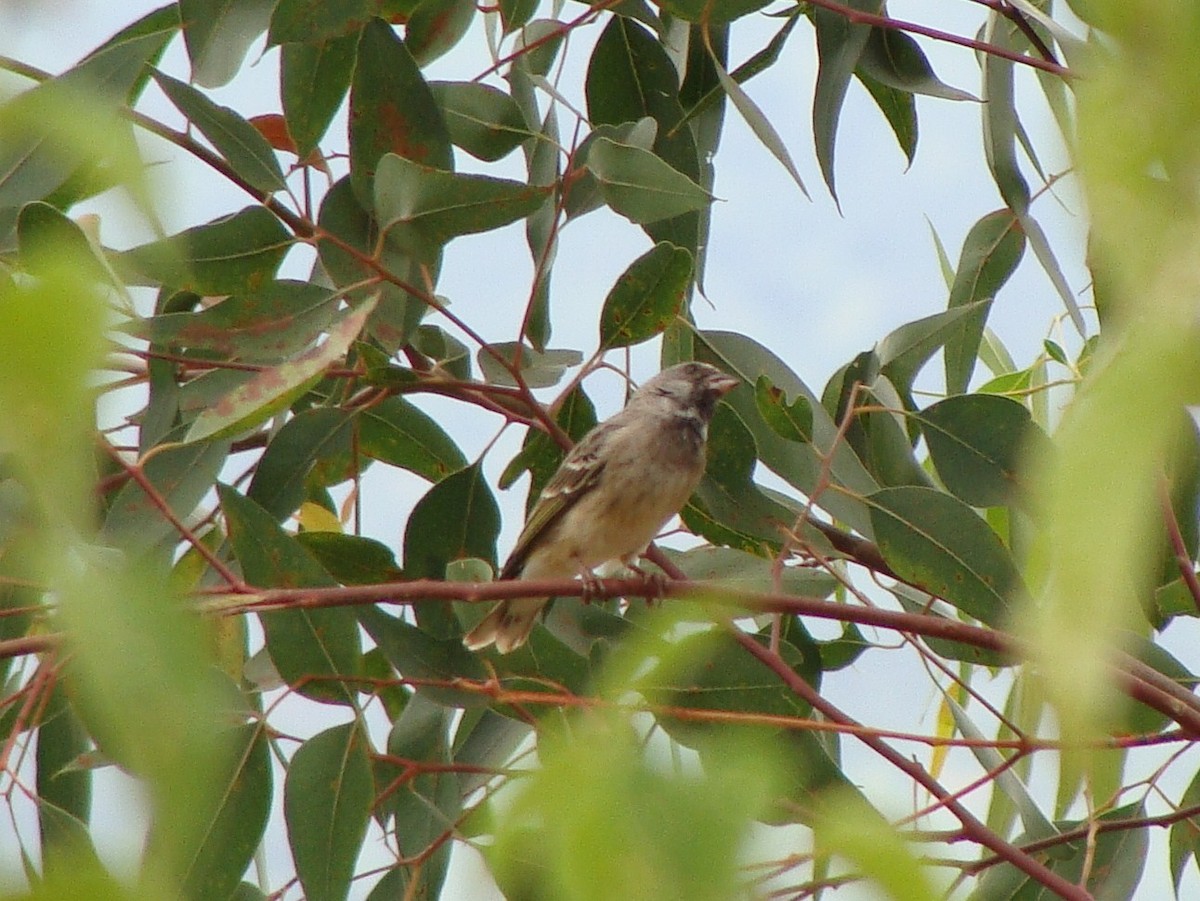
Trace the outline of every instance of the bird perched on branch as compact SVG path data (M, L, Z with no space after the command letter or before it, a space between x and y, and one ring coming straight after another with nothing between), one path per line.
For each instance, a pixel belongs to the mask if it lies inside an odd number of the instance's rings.
M663 525L682 508L700 481L705 468L707 431L718 401L740 381L703 362L685 362L663 371L638 388L621 411L596 426L570 451L538 499L498 579L592 578L593 567L616 558L629 565L645 550ZM506 654L524 644L539 613L550 600L544 596L502 600L462 641L474 651L494 643L498 651Z

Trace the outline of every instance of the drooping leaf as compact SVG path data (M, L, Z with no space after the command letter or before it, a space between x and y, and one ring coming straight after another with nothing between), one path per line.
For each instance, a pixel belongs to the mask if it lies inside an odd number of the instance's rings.
M294 513L303 502L312 483L323 487L338 483L351 475L354 412L336 408L318 407L302 411L288 420L274 435L258 462L246 495L279 521Z
M233 735L234 751L227 771L220 775L221 790L212 809L207 811L206 827L190 861L183 882L183 894L187 897L227 898L231 896L263 840L270 814L273 782L267 734L262 724L241 726Z
M373 181L376 167L385 154L392 153L422 165L445 170L453 170L453 158L449 134L440 110L412 55L386 22L374 18L362 31L350 93L350 144L351 184L360 203L368 204L374 196Z
M480 349L477 355L477 361L487 381L497 385L514 386L516 382L511 372L497 360L496 354L509 363L518 367L525 384L531 388L551 387L561 380L567 368L581 363L583 359L582 352L571 349L549 349L539 352L527 346L520 345L515 342L499 342Z
M412 258L404 249L394 247L391 241L380 241L379 221L356 199L349 177L338 180L324 196L318 219L321 228L337 238L318 241L318 251L323 267L337 286L355 286L346 295L356 300L378 297L375 313L368 324L370 332L384 347L393 350L406 345L428 307L421 298L427 296L426 279L436 281L441 259L425 264ZM387 272L386 277L378 270L382 267Z
M136 283L138 273L153 283L205 295L217 296L255 291L273 277L293 239L276 217L262 206L253 206L179 233L164 240L134 248L120 255L117 260L133 271L132 277Z
M329 289L305 282L281 280L266 283L258 290L233 296L195 312L162 313L146 320L135 320L124 327L127 332L179 353L185 349L219 354L228 359L254 363L277 362L290 358L306 349L332 322L338 311L337 294Z
M417 503L406 524L403 546L404 571L407 578L445 579L447 564L465 558L478 558L496 566L496 543L500 526L499 510L481 466L478 462L447 477L433 486ZM442 601L415 605L418 624L438 638L457 637L461 631L447 604Z
M679 76L674 64L661 42L642 26L623 16L613 16L599 37L589 62L585 85L589 117L594 126L604 125L617 126L651 117L657 125L652 153L674 170L707 190L711 190L711 184L705 180L699 152L691 128L682 127L684 114L679 98ZM701 225L706 213L686 212L670 218L645 222L645 230L653 241L668 241L689 251L699 260Z
M954 308L984 302L988 305L959 321L953 334L945 340L945 363L947 390L952 394L965 394L973 370L990 303L1015 270L1023 254L1026 240L1018 222L1010 210L1002 209L985 215L973 225L964 242L947 307Z
M872 26L870 35L858 60L859 69L883 85L909 93L922 94L947 100L964 101L979 99L969 93L949 86L939 80L917 42L906 32L895 29Z
M854 74L866 89L889 124L896 139L909 164L915 159L919 129L915 98L910 94L876 80L864 72L860 67Z
M353 688L344 680L357 674L361 665L361 652L358 629L351 610L334 608L272 612L260 614L269 654L280 676L307 697L331 703L353 704ZM333 587L336 583L298 543L281 529L272 516L252 501L223 485L218 485L218 494L234 554L247 581L262 587Z
M192 65L192 80L205 87L214 88L227 84L237 73L248 49L269 24L275 0L179 0L179 11L187 52Z
M834 183L834 151L840 115L850 81L870 35L870 26L853 23L844 15L817 6L813 11L813 20L816 33L819 64L813 100L813 130L817 158L830 193L836 199ZM882 0L852 0L847 5L858 11L877 14L882 6Z
M721 24L739 19L768 5L769 0L662 0L661 6L673 15L690 22L713 24Z
M693 272L693 259L688 251L661 241L627 267L608 294L601 312L599 346L603 348L624 347L642 342L662 332L680 312Z
M157 495L153 499L138 481L131 479L122 486L109 506L102 530L105 539L119 544L132 552L149 549L170 536L177 540L181 538L167 516L157 505L163 502L179 521L187 521L197 506L209 491L227 458L230 446L229 441L213 441L160 447L141 464L141 474Z
M358 36L357 32L320 42L288 43L280 51L280 92L283 111L296 152L301 160L307 159L327 131L349 88L355 64Z
M438 638L402 620L392 617L371 606L358 611L359 621L391 665L407 678L426 680L434 684L419 685L416 693L437 704L458 707L487 706L491 700L481 693L455 689L450 684L456 679L486 681L490 674L479 656L463 646L461 637Z
M302 744L289 763L284 789L284 810L289 842L299 879L307 897L316 901L343 901L348 895L358 856L367 829L375 794L369 753L370 745L365 732L355 721L325 730Z
M183 113L190 123L204 135L237 175L250 184L266 192L278 191L287 188L283 173L272 147L256 129L231 108L217 104L193 87L162 72L154 72L154 78L159 86L175 106Z
M391 465L400 467L435 482L466 466L467 462L459 448L434 419L402 397L392 397L363 411L359 418L359 448L364 455Z
M1014 594L1022 591L1021 580L1011 554L987 524L972 509L950 495L930 488L905 486L883 489L867 498L877 544L886 562L901 578L934 594L971 616L989 625L1001 625L1009 613Z

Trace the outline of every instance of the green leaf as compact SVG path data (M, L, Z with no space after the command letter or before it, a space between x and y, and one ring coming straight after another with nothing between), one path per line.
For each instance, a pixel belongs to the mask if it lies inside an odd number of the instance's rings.
M388 153L379 163L375 179L375 210L388 239L417 258L428 259L454 237L493 230L530 215L550 196L551 188L480 175L460 175L425 166Z
M112 54L128 55L142 64L129 83L125 99L126 104L131 107L135 105L151 76L150 67L156 65L166 47L179 31L181 26L178 4L171 3L151 12L129 24L95 49L79 65L83 66L100 57Z
M66 862L76 855L92 850L86 826L90 818L92 795L92 774L87 768L74 766L79 756L92 750L93 746L84 724L69 703L63 684L58 683L45 706L37 733L36 764L36 789L38 801L38 824L44 863L52 870L59 861Z
M528 23L539 6L539 0L499 0L498 6L504 34L510 34Z
M949 86L937 79L931 66L917 42L908 34L897 29L872 26L869 37L858 60L859 70L885 86L909 93L925 95L953 101L976 101L979 99L969 93Z
M769 0L662 0L661 7L672 15L689 22L712 24L721 24L739 19L768 5Z
M463 38L473 21L476 9L475 0L420 0L409 16L405 36L406 46L419 66L424 66L448 52Z
M784 168L805 197L811 199L800 175L782 138L770 121L758 106L741 87L738 81L731 77L719 60L713 58L712 63L719 80L720 85L760 142Z
M789 402L784 392L772 384L767 376L761 375L755 385L755 400L756 406L763 420L777 435L790 441L805 443L811 442L813 434L813 412L809 401L801 394L793 401Z
M295 513L308 495L310 487L326 487L350 478L353 473L353 412L335 408L319 407L302 411L291 418L275 433L255 468L247 495L279 522Z
M283 45L281 52L280 94L287 127L300 160L306 160L326 133L348 90L355 65L358 37L357 32L319 42L291 43Z
M407 859L427 853L435 841L440 841L445 831L455 828L463 806L455 773L435 771L421 774L406 780L386 805L394 819L394 833L399 853ZM421 697L413 696L393 726L387 742L388 753L401 758L438 764L451 763L447 733L456 711L435 705ZM425 859L420 866L402 870L402 883L411 897L437 898L445 876L451 843L442 841L440 847ZM380 901L397 896L380 893ZM401 771L391 768L397 777Z
M960 499L976 507L994 506L1012 501L1019 485L1018 466L1038 430L1033 426L1028 410L1020 403L995 394L955 395L928 407L917 416L928 444L930 455L943 483Z
M1200 817L1193 816L1171 824L1169 835L1169 862L1175 894L1178 898L1182 878L1189 859L1200 862ZM1200 771L1198 771L1189 784L1178 804L1178 809L1187 809L1200 806Z
M746 591L773 592L777 590L793 595L815 598L825 597L833 592L837 586L837 581L825 571L809 567L784 566L779 573L779 583L775 585L774 560L731 548L706 546L682 552L663 549L667 555L690 579L713 583Z
M410 339L427 308L423 301L425 276L436 281L440 260L424 266L389 241L380 241L378 223L356 198L349 178L343 178L334 184L326 194L320 210L318 222L322 230L337 238L339 243L328 240L318 241L318 251L322 265L337 286L356 286L346 294L351 300L362 300L378 296L376 311L368 324L372 336L388 349L403 347ZM377 259L391 275L408 283L418 296L405 288L383 279L370 262ZM344 244L354 251L343 249Z
M402 397L391 397L363 411L359 417L359 447L362 454L388 464L400 467L435 482L466 466L467 462L459 448L435 420Z
M888 122L909 164L915 159L919 129L915 99L913 95L879 82L863 71L861 67L855 70L855 75L866 89Z
M627 267L608 294L600 318L600 348L627 347L649 339L660 333L679 315L693 272L693 260L689 251L661 241Z
M816 35L819 64L813 100L813 130L817 158L825 181L832 196L836 199L834 183L834 150L839 119L850 80L870 35L870 26L852 23L846 16L817 6L812 14ZM875 14L882 8L882 0L852 0L847 5L855 10Z
M807 494L812 493L826 472L848 491L821 492L817 504L864 535L869 535L871 527L866 508L857 498L875 491L879 487L850 447L839 436L838 427L813 393L778 356L753 340L737 333L706 330L695 334L696 357L739 377L745 383L726 396L725 403L739 414L743 424L750 429L759 460L798 490ZM760 375L765 375L789 397L806 397L813 414L813 439L811 444L799 444L780 437L764 420L757 407L752 389Z
M1006 655L990 649L951 639L923 636L921 640L939 657L945 660L953 660L980 666L999 668L1015 665L1016 661L1011 655ZM930 599L927 593L912 588L902 583L897 583L888 587L905 612L942 617L942 611L931 609Z
M953 308L984 302L986 306L959 322L952 336L945 341L945 364L947 391L952 394L965 393L973 370L990 303L1015 270L1023 254L1025 239L1019 223L1010 210L1002 209L985 215L973 225L964 242L949 300L948 307Z
M1010 597L1023 590L1013 557L985 522L972 509L950 495L925 487L903 486L881 490L867 497L876 542L886 562L900 578L924 589L984 623L998 627L1010 613Z
M408 678L428 680L445 684L420 685L415 689L419 695L439 705L467 708L490 705L490 699L481 693L454 689L448 684L458 679L486 682L490 674L480 656L466 649L460 636L438 638L373 607L359 609L359 621L394 669Z
M230 447L229 442L217 440L183 445L169 443L164 447L159 447L142 463L142 475L177 519L186 522L209 491L227 459ZM134 553L147 550L170 536L175 541L182 539L175 527L137 481L130 479L119 490L109 506L101 532L104 538ZM176 441L183 436L175 434Z
M588 66L585 87L589 117L594 126L618 126L651 117L656 124L653 152L661 161L697 184L711 188L711 173L706 177L691 127L683 127L684 115L679 98L679 73L661 41L640 25L623 16L613 16L598 39ZM645 231L655 241L668 241L691 252L694 258L699 258L702 215L694 212L646 224Z
M359 30L380 10L380 0L337 0L333 2L315 2L311 0L279 0L271 17L267 42L269 46L294 42L321 45L329 41Z
M359 201L365 205L374 196L373 183L376 168L385 154L392 153L422 165L449 171L453 169L453 157L448 131L440 110L411 53L388 24L379 19L374 19L363 28L350 93L350 147L351 181Z
M368 302L346 312L330 327L327 341L292 360L263 371L249 381L237 387L212 407L201 412L189 430L186 441L190 442L237 435L265 421L285 409L306 392L319 380L326 369L343 358L351 345L357 338L374 307L374 303Z
M120 255L118 260L153 283L189 291L204 296L215 296L252 292L271 279L293 241L292 237L273 214L261 206L251 206L200 226L188 229L164 240L134 248Z
M168 98L209 141L234 172L248 183L268 193L286 189L286 181L273 149L260 132L231 108L219 105L188 84L156 71L153 77Z
M228 83L237 73L248 49L269 24L275 0L179 0L179 11L187 52L192 65L193 80L204 87L215 88Z
M260 614L269 654L281 677L303 694L316 700L351 705L354 699L353 692L344 680L357 674L362 663L358 629L352 613L344 609L301 609ZM217 489L233 552L247 581L261 587L333 587L336 583L304 549L278 526L274 518L255 503L227 486L219 485Z
M580 364L583 359L582 352L571 349L550 349L540 352L516 342L499 342L480 349L477 355L477 361L487 381L493 384L515 387L516 382L509 370L496 359L496 354L511 364L517 363L525 384L531 388L541 388L555 386L562 378L566 368Z
M173 351L196 350L219 354L229 359L255 363L276 362L289 358L308 348L335 318L339 306L337 293L325 287L298 281L282 280L265 283L259 290L232 296L198 311L163 313L144 320L135 320L125 326L124 331Z
M316 559L338 582L348 585L364 585L397 580L401 576L393 551L383 543L366 537L332 532L304 531L296 535L297 542Z
M763 493L752 479L755 462L753 439L745 424L734 410L723 404L718 407L710 426L707 444L708 465L697 491L680 515L690 529L715 544L725 544L752 551L764 545L776 547L780 540L780 525L789 526L796 518L795 514Z
M985 313L989 301L957 307L904 324L890 333L877 343L875 352L880 364L880 370L905 397L910 396L913 383L921 369L946 342L956 334L956 330L966 317Z
M595 142L588 155L586 167L597 180L606 203L615 211L638 224L648 224L706 208L713 199L712 195L656 155L640 148L621 144L602 138Z
M532 135L518 106L511 96L494 87L476 82L459 82L441 81L428 84L433 96L443 113L451 142L478 159L491 162L501 159Z
M284 792L284 813L290 845L298 876L307 898L317 901L343 901L348 895L357 860L367 829L375 794L367 736L355 721L325 730L307 741L296 751L288 768Z
M499 510L480 463L478 462L438 482L417 503L408 519L403 542L404 571L407 578L445 579L447 564L463 558L480 558L495 566L496 544L500 526ZM415 605L418 625L438 637L457 637L462 631L444 601Z
M233 743L235 751L229 762L229 769L215 781L221 788L212 809L206 811L206 829L188 864L183 882L183 896L191 898L230 898L263 840L270 814L273 782L269 743L264 724L253 723L240 727L234 734Z

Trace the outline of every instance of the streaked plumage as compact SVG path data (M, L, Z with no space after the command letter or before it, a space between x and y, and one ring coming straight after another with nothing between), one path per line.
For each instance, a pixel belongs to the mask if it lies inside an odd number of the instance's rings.
M664 524L684 506L704 473L707 432L718 400L739 382L709 364L690 362L671 367L646 382L617 414L593 428L571 451L543 489L499 578L541 579L564 578L590 573L597 565L616 558L630 564L647 547ZM494 643L502 654L522 646L548 598L532 597L501 601L464 639L465 646L477 650Z

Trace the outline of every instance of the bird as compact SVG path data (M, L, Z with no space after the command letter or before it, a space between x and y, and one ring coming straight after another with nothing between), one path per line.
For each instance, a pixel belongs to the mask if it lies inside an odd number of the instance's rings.
M708 363L692 361L677 364L652 377L631 395L623 409L594 427L570 450L535 502L514 548L500 572L498 580L571 578L578 575L588 582L595 567L613 559L632 567L666 522L681 510L699 483L705 469L707 434L719 400L741 382ZM506 654L524 645L537 618L551 598L534 596L502 600L462 640L467 649L480 650L494 644L498 652Z

